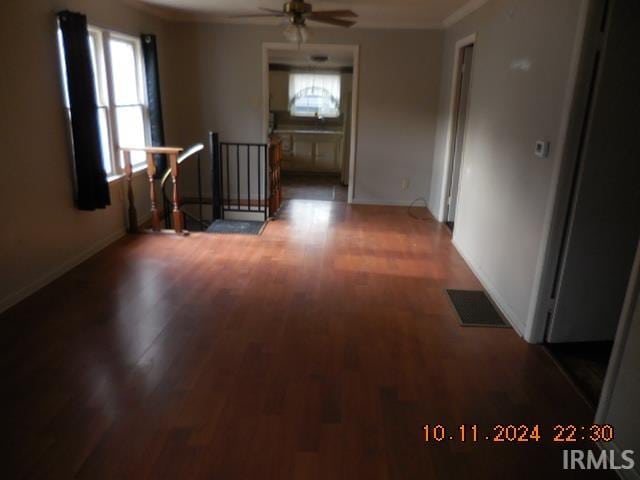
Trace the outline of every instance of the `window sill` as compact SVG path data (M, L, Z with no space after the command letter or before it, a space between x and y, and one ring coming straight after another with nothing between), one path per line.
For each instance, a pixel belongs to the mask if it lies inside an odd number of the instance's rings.
M123 173L119 173L117 174L107 175L107 180L109 184L118 182L125 179L126 175ZM133 166L133 170L132 177L135 177L140 175L146 171L146 164L141 164L139 165Z
M320 117L315 116L317 115L306 115L289 113L292 118L309 119L316 119L320 121L329 119L336 120L334 119L339 119L342 115L332 116L327 115Z

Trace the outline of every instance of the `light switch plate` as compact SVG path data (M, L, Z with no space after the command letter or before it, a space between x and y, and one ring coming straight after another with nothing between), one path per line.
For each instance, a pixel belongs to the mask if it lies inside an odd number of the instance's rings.
M543 140L539 140L537 141L536 141L534 153L537 157L543 158L547 158L549 154L550 148L550 142L548 141Z

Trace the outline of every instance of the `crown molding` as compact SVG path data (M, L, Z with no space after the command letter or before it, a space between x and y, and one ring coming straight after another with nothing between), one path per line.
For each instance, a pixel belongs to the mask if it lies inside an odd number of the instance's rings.
M456 23L486 4L490 0L471 0L461 7L443 21L441 27L445 29L450 27Z

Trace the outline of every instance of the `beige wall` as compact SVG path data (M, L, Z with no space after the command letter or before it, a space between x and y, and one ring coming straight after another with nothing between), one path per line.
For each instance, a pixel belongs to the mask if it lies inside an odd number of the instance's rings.
M520 332L524 332L530 317L537 272L546 241L545 226L549 221L552 207L552 182L559 162L562 124L566 113L570 72L582 0L493 0L447 30L445 39L437 138L429 203L431 211L438 215L442 205L442 183L445 173L445 157L455 42L471 34L477 33L461 178L461 187L453 240L500 307ZM534 156L534 146L537 139L551 141L551 155L545 159Z
M360 44L360 72L355 202L407 204L418 197L427 195L433 153L441 59L442 33L438 31L347 30L315 28L313 43ZM179 140L187 143L206 139L207 130L219 131L222 141L263 141L262 43L267 42L283 42L282 29L278 27L219 25L172 24L169 28L169 36L195 48L173 49L182 62L193 66L181 83L184 104L194 108L181 120L194 135ZM402 178L410 178L411 184L407 190L401 190Z
M288 111L289 95L289 77L290 73L286 71L269 71L269 79L270 95L269 106L271 111Z
M72 199L71 163L67 127L62 105L55 31L55 11L69 9L86 13L91 24L133 34L152 32L158 37L167 144L186 145L198 142L206 143L208 130L219 131L223 140L256 141L262 140L262 42L282 42L281 28L168 23L118 2L94 0L40 0L27 2L12 0L3 3L0 28L2 59L11 67L3 74L0 96L4 110L12 113L1 118L0 139L7 161L0 191L3 203L20 202L20 208L8 209L6 220L7 229L0 242L3 275L0 280L0 310L6 308L122 235L126 224L122 181L111 184L112 205L103 211L82 212L75 209ZM376 203L404 204L426 194L431 167L440 75L441 31L347 31L318 28L314 42L361 45L361 69L356 201ZM144 177L135 178L140 217L148 210ZM411 178L410 189L401 190L402 178Z
M93 212L83 212L74 208L68 130L62 103L56 35L56 11L68 9L86 13L91 23L136 35L142 32L158 34L161 74L166 73L164 23L114 1L94 0L5 0L0 7L0 55L3 65L0 87L0 102L2 109L0 120L0 142L3 157L0 181L0 201L3 206L3 226L0 238L0 312L124 233L125 221L122 191L123 181L111 184L112 205L106 209ZM149 206L144 200L144 177L136 178L141 218Z

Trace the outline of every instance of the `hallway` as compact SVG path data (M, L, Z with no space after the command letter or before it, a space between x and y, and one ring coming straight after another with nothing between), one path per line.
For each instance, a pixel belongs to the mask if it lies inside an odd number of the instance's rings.
M6 478L267 479L465 479L616 478L607 472L562 472L562 444L551 443L555 423L589 425L594 415L542 348L525 343L512 329L461 328L445 296L444 288L481 288L478 282L451 244L449 231L432 219L424 221L408 217L406 207L351 206L345 203L291 200L286 203L279 220L269 223L261 236L193 234L188 237L165 235L127 236L1 316L3 330L0 371L4 380L3 427L17 435L4 447ZM493 424L540 424L540 443L498 444L485 440ZM443 424L453 432L462 424L477 424L482 434L477 444L448 441L424 444L423 425ZM579 441L570 448L590 448Z
M348 187L341 184L339 175L328 175L299 172L283 172L282 177L283 198L288 200L292 199L305 200L315 200L341 202L347 202Z

